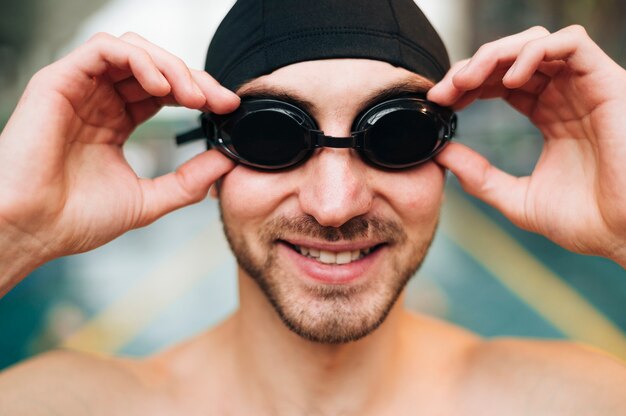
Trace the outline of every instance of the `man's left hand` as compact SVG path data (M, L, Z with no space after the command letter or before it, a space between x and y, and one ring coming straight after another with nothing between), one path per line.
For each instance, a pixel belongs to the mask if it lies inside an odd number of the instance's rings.
M602 51L580 26L571 26L552 34L539 27L483 45L472 58L456 64L441 82L431 89L427 98L442 105L460 109L481 98L502 98L532 121L545 137L543 151L531 175L519 178L510 175L493 166L481 155L461 144L452 143L435 160L455 174L466 191L495 207L519 227L544 235L563 247L580 253L599 255L613 259L626 268L626 136L623 119L626 112L626 71Z

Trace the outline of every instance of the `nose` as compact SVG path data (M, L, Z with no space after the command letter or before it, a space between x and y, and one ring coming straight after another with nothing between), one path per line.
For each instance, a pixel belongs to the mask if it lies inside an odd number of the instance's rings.
M367 167L350 149L342 149L322 148L305 165L306 176L300 185L299 200L303 212L314 217L321 226L339 227L351 219L365 214L370 210L373 198L367 177Z

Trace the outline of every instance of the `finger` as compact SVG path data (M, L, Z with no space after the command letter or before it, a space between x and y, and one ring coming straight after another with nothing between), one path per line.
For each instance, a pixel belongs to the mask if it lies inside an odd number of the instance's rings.
M483 92L482 88L478 88L478 89L466 92L461 94L452 107L454 111L461 111L467 107L475 101L480 98Z
M465 191L499 210L514 223L522 227L524 223L524 204L526 192L528 185L528 177L518 178L508 174L491 165L489 161L481 155L466 146L456 143L451 143L435 158L436 162L448 169L457 177Z
M589 38L584 28L580 26L570 26L542 39L528 42L522 49L514 64L509 70L503 81L508 88L515 88L524 84L537 70L542 62L546 61L550 62L557 60L566 61L571 70L583 74L593 71L597 64L597 60L593 58L598 55L589 50L596 46Z
M503 66L507 66L513 63L522 49L528 42L546 37L550 34L545 28L539 27L534 27L525 31L481 46L474 56L470 60L468 64L458 73L453 77L453 82L456 87L462 90L469 90L477 88L499 67Z
M495 82L486 83L482 88L483 92L480 97L482 99L488 99L501 97L506 99L513 91L521 91L529 94L538 95L542 93L552 79L546 75L538 72L534 73L526 83L514 89L509 88L503 84L501 78Z
M537 100L537 96L541 94L551 81L550 77L543 74L537 71L528 82L517 89L509 89L502 84L501 80L489 81L477 89L462 93L456 100L452 107L456 111L460 111L479 99L503 98L521 113L527 116L531 115Z
M121 68L112 67L107 71L106 76L110 82L114 84L127 79L134 77L131 71L126 68L123 69Z
M427 92L427 99L443 106L450 106L457 101L464 92L456 88L453 83L452 80L455 74L459 72L469 61L468 59L461 61L454 64L441 81L440 81Z
M141 184L144 200L142 214L138 226L144 226L151 223L162 216L174 210L200 201L206 197L210 187L214 182L234 168L235 163L214 149L198 155L181 166L175 172L153 179L142 179Z
M152 117L157 113L165 106L169 106L176 107L181 105L174 96L170 94L170 95L163 97L153 97L149 96L141 101L126 104L126 111L129 115L130 118L135 125L139 125Z
M458 90L459 92L454 102L451 106L455 111L460 111L468 106L478 99L483 98L487 98L487 96L495 96L493 92L494 90L499 89L504 95L506 92L502 86L501 80L501 76L504 75L504 71L497 71L489 77L490 78L477 88L472 90L464 91Z
M234 111L240 105L240 99L238 95L222 86L212 77L205 71L192 70L191 72L194 80L203 92L206 98L206 106L200 110L220 114L226 114Z
M179 66L178 70L184 70L184 76L186 81L192 84L194 89L198 89L202 94L206 101L201 110L222 114L234 111L240 103L239 97L233 92L220 85L218 82L205 71L193 70L186 67L182 61L173 55L136 34L132 33L126 33L122 38L149 51L157 62L170 62ZM180 64L185 68L181 69Z
M523 32L483 45L472 58L455 63L443 79L428 92L428 99L444 106L453 106L457 108L456 102L464 96L465 92L478 89L482 84L489 83L489 80L496 80L499 84L508 67L497 70L498 66L505 64L509 65L513 63L518 52L530 39L547 36L549 33L545 28L535 27ZM469 104L465 97L461 109ZM493 75L496 70L498 74Z
M543 61L545 62L540 63L539 67L537 71L551 78L558 74L566 65L564 61L553 61L549 62Z
M85 76L84 81L91 82L92 78L103 75L109 71L111 66L120 70L130 72L147 92L154 96L163 96L169 94L171 90L171 85L158 68L148 53L140 48L120 40L111 35L102 33L97 35L63 59L52 65L63 75L72 74L77 67ZM80 94L84 91L76 91Z
M137 34L129 32L121 36L123 40L139 47L147 51L168 80L172 86L172 92L177 101L186 107L198 109L205 107L207 104L207 99L204 93L193 77L191 71L181 59L159 47L151 43Z
M518 87L514 90L537 96L543 93L545 89L550 83L552 81L552 77L544 74L541 72L536 72L522 85ZM507 90L512 91L509 87L501 83L503 87L507 88Z
M471 59L459 62L447 73L443 80L429 91L428 98L441 105L457 108L463 108L469 105L473 100L478 98L474 90L482 89L480 98L506 97L508 93L502 86L502 80L520 52L528 42L547 37L549 33L545 28L535 27L526 31L483 45ZM549 81L549 77L561 69L549 62L543 62L538 68L540 73L547 76L547 78L540 76L527 85L532 75L525 82L521 82L518 86L525 86L524 91L542 91ZM488 88L482 88L486 84ZM467 95L469 91L473 92Z
M169 96L164 98L158 97L150 97L134 103L130 103L126 105L126 111L135 126L141 124L158 113L168 101L173 102L177 101L173 97Z
M207 103L204 107L200 108L201 111L219 114L224 114L232 112L238 107L240 100L238 96L229 91L221 92L222 88L221 86L215 91L208 92L211 98L207 99ZM115 88L117 92L126 103L137 103L153 97L147 92L143 88L134 78L129 78L115 84ZM214 87L215 81L207 74L203 71L192 70L192 74L197 83L204 90L209 90ZM171 94L158 100L162 105L175 106L180 105ZM206 81L205 75L211 79ZM208 86L203 84L209 84Z
M146 91L138 81L135 77L131 77L119 82L114 85L114 87L120 97L127 103L133 103L145 100L146 99L152 97L152 95Z

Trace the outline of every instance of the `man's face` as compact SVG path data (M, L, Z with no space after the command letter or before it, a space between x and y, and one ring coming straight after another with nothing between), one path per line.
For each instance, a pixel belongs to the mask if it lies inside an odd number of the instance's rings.
M423 259L435 231L444 181L443 170L432 161L409 170L392 172L379 170L364 163L354 151L349 149L321 148L305 164L291 170L269 173L238 166L224 178L220 188L220 202L226 235L239 264L241 273L253 279L287 326L299 335L316 342L341 343L358 339L370 333L383 321ZM393 86L386 96L397 94L402 90L425 90L432 84L417 75L382 62L368 60L345 59L304 62L288 66L248 83L239 90L240 95L290 97L309 112L327 136L348 137L353 121L364 105L381 96L381 92Z

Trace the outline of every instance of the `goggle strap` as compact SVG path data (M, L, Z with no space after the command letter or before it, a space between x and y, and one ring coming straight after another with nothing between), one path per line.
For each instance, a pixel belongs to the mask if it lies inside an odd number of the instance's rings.
M201 139L205 139L205 135L202 127L197 128L181 134L176 135L176 141L177 145L181 145L189 142Z

